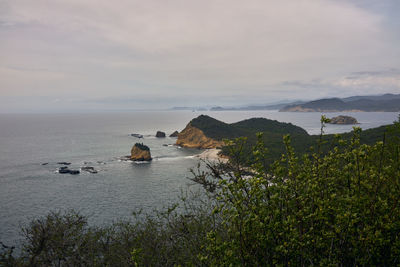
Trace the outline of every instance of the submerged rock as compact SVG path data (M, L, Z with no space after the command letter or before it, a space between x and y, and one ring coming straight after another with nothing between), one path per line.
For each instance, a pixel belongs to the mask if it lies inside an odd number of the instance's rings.
M58 170L59 173L62 174L71 174L73 175L80 174L80 171L78 170L72 170L65 166L64 167L60 167Z
M345 116L341 115L336 117L331 118L329 123L332 124L358 124L358 122L355 118L350 116Z
M58 170L58 172L62 174L67 173L68 173L71 171L67 168L69 167L60 167Z
M156 135L156 137L161 138L167 137L166 136L165 132L159 131L157 131Z
M69 162L57 162L57 164L64 165L71 165L71 163Z
M152 160L150 150L150 148L142 143L136 143L132 148L131 150L131 154L130 159L134 161L148 161Z
M168 136L170 137L178 137L179 132L178 131L174 131L173 133Z
M143 135L139 134L137 134L134 133L130 135L137 138L143 138Z
M85 166L80 168L82 169L80 170L95 174L95 173L99 172L93 168L95 167Z

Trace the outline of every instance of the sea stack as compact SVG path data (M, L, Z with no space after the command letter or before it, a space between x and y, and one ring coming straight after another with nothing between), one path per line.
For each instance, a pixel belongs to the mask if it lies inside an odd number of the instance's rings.
M158 138L162 138L166 137L166 136L165 132L159 131L157 131L156 136Z
M130 159L134 161L150 161L152 160L150 151L149 147L145 145L142 143L137 143L132 147L131 151L131 155Z
M355 118L350 116L345 116L341 115L336 117L331 118L329 123L332 124L338 124L349 125L358 124L358 122Z

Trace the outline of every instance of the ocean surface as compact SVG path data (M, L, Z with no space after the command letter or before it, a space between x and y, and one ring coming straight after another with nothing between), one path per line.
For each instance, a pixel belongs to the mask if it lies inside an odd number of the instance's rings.
M129 219L132 211L139 209L149 211L166 206L177 199L181 191L195 187L187 177L191 177L189 169L197 166L198 160L195 156L202 151L195 149L187 149L173 146L177 138L155 138L157 129L166 132L167 136L176 130L181 131L190 120L201 114L207 114L215 118L229 123L253 117L262 117L295 124L305 129L311 134L319 134L321 113L282 113L275 111L234 111L212 112L172 111L160 112L147 112L88 114L0 114L0 241L9 245L18 245L20 228L34 218L46 215L49 211L74 209L89 216L89 224L102 225L122 219ZM360 122L359 126L364 129L392 123L398 118L398 113L340 113L353 116ZM154 161L140 164L121 160L122 156L130 155L131 146L137 142L142 142L150 147ZM70 169L78 169L83 166L90 166L99 171L95 174L84 172L78 175L60 174L55 171L61 166L58 162L71 162ZM350 131L353 126L328 125L324 132L335 133ZM133 133L142 134L145 138L139 139L129 135ZM339 115L338 113L326 113L328 117Z

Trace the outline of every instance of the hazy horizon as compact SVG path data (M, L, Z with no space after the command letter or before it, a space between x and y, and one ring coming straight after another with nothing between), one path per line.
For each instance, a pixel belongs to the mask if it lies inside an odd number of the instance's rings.
M163 1L158 0L140 1L72 0L64 1L36 0L3 0L0 4L0 113L27 112L64 112L168 109L177 106L242 106L252 104L268 104L298 100L312 100L320 98L400 93L400 2L395 0L359 0L245 1L229 0L183 1L179 0Z

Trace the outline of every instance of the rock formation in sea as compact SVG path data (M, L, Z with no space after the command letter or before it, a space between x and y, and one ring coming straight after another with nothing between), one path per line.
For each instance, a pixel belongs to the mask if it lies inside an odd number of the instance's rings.
M64 167L60 167L58 170L58 173L63 174L70 174L75 175L80 174L80 171L78 170L72 170L65 166Z
M161 138L167 137L166 136L165 132L159 131L157 131L156 135L156 137Z
M178 131L174 131L173 133L168 136L170 137L177 137L179 133Z
M131 136L138 138L143 138L143 135L134 133L132 133Z
M150 151L149 147L145 145L142 143L137 143L132 147L131 152L131 154L130 159L134 161L148 161L152 160Z
M358 122L354 117L341 115L336 117L331 118L329 123L332 124L350 124L350 125L354 124L358 124Z

